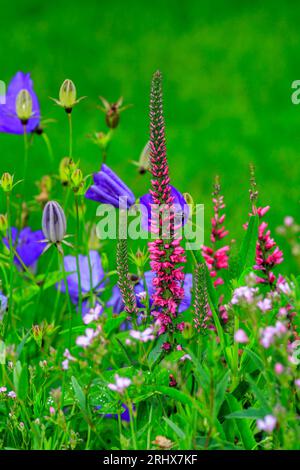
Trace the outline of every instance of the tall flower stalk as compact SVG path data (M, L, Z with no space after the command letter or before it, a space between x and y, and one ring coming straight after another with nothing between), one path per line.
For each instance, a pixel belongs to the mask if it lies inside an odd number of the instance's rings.
M183 266L179 264L186 262L184 249L180 246L181 238L177 237L172 206L174 199L171 190L168 164L166 153L165 124L163 111L162 88L162 76L159 71L153 74L150 103L150 169L152 176L150 191L153 203L158 209L158 214L152 221L152 229L159 238L149 243L150 259L150 265L155 274L153 284L155 291L153 297L153 303L156 308L153 313L159 327L158 334L168 333L168 342L163 345L165 350L171 349L175 343L173 335L177 328L176 320L178 305L184 296L184 290L182 286L184 279ZM182 324L177 329L182 329Z
M193 305L194 309L194 323L196 328L198 332L203 332L203 330L207 329L209 323L211 319L211 312L209 306L206 278L205 268L205 264L201 263L196 265L194 272L193 281L193 295L194 301Z
M214 214L211 220L211 233L210 238L212 246L203 245L202 250L202 254L205 260L211 276L214 280L214 286L216 287L224 283L223 279L219 274L220 270L228 268L228 258L229 246L225 245L221 247L218 247L218 243L230 233L225 228L224 223L226 216L223 211L225 208L224 197L221 193L221 187L219 177L216 177L212 199L214 206Z
M135 320L138 313L136 302L136 298L132 282L129 277L128 252L127 239L119 239L117 246L117 260L118 286L120 290L126 313Z

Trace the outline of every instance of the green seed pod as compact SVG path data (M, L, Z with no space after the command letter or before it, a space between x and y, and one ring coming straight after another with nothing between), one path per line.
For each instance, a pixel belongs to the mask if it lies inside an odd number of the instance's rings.
M30 94L27 89L22 89L18 94L16 100L16 113L23 125L27 125L28 121L32 115L32 98Z
M4 192L11 192L13 187L13 177L10 173L6 172L2 175L0 183L2 188Z
M72 172L71 177L71 181L72 187L78 188L82 182L83 180L83 175L81 170L80 169L76 169L76 170Z
M59 95L59 100L61 104L65 109L67 113L71 113L72 109L76 103L76 94L77 96L75 84L71 81L73 80L66 79L63 83L60 88Z

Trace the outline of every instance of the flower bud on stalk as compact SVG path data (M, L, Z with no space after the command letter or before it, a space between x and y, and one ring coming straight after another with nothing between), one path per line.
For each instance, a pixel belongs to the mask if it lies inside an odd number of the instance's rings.
M62 84L60 88L59 95L59 100L52 98L53 101L58 105L65 109L66 113L69 114L72 112L73 107L77 104L83 99L86 97L82 97L78 99L76 99L77 95L77 93L75 85L73 81L69 79L66 79Z
M22 124L25 125L29 122L28 121L32 116L32 98L30 94L27 89L22 89L18 94L16 100L16 113Z
M99 97L103 105L104 106L99 108L105 113L105 117L106 125L107 125L109 129L114 129L118 126L120 119L120 113L127 109L131 105L123 106L123 97L120 97L117 102L113 103L109 103L104 97L101 96Z
M72 109L76 102L76 89L75 85L72 80L66 79L61 86L59 93L59 99L61 103L65 109L67 113L71 113Z
M46 238L49 242L54 244L62 242L66 234L66 220L64 212L60 204L55 201L49 201L46 205L43 212L42 223L42 229L44 234Z
M6 172L2 175L0 182L0 184L4 192L11 192L13 188L13 177L10 173Z

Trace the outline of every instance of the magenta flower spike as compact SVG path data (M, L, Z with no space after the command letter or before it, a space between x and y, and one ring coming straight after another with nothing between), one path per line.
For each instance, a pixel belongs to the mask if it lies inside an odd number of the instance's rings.
M174 198L170 184L169 170L166 153L165 130L162 96L162 76L160 72L156 72L153 77L151 90L150 109L150 169L152 176L150 193L154 204L158 207L158 216L155 220L158 238L149 243L150 259L150 265L155 274L153 281L154 290L153 299L153 305L157 310L153 312L158 328L158 334L169 333L168 344L172 343L168 349L174 346L173 332L182 330L182 324L178 325L176 321L178 306L184 297L184 291L183 286L184 276L182 263L186 261L184 249L180 245L181 239L176 236L172 206ZM169 238L164 237L164 232L167 227Z

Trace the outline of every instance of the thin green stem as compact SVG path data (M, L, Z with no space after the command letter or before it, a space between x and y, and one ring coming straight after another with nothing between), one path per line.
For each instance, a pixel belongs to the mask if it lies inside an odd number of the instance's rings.
M79 258L79 245L80 239L79 241L80 235L80 223L79 210L78 197L79 196L75 195L75 199L76 217L76 265L78 280L79 300L79 305L78 303L79 308L79 312L82 313L82 298L81 279L80 267Z
M26 125L24 125L24 134L23 132L24 140L24 161L23 180L23 193L25 187L27 174L28 160L28 138Z
M58 250L59 262L59 263L61 267L63 275L63 278L65 286L66 292L67 302L69 313L69 332L68 345L70 349L71 344L72 324L72 307L71 302L68 285L66 273L64 263L64 258L63 254L59 251Z
M71 113L68 113L69 130L69 157L72 158L73 144L73 136L72 121L72 117Z
M9 297L8 314L7 319L6 326L5 330L7 330L8 325L10 320L11 320L13 301L13 286L14 270L15 268L14 263L13 244L12 239L11 224L11 220L10 197L10 193L7 193L6 196L7 215L8 233L9 242L10 262L10 269L9 292Z
M46 145L48 152L49 157L52 163L54 160L53 152L52 147L48 136L44 131L42 134L42 137Z

